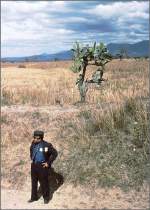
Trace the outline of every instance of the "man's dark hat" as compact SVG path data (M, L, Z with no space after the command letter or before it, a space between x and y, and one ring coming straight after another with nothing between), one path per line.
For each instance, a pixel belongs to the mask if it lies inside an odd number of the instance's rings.
M34 136L38 136L42 138L44 137L44 132L39 130L38 130L34 131L33 137Z

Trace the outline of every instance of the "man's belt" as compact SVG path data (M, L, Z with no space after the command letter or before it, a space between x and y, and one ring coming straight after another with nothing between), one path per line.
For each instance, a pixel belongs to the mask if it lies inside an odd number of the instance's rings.
M45 162L46 161L41 162L37 161L32 161L32 163L37 164L41 164Z

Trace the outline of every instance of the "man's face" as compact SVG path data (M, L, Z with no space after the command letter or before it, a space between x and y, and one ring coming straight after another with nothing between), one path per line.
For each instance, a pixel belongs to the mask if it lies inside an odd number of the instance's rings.
M34 136L34 141L33 139L34 143L39 143L41 140L40 136Z

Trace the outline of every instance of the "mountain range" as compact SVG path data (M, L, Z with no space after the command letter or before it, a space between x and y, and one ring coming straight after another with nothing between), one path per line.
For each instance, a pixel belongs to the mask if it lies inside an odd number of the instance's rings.
M107 45L107 47L109 51L112 55L114 55L118 54L121 49L125 49L129 57L138 57L149 56L149 40L144 40L133 44L123 43L111 43ZM4 62L14 62L33 61L45 61L64 60L71 60L73 56L73 55L72 51L68 50L69 51L63 51L58 53L52 54L42 53L44 54L30 56L18 57L9 57L1 58L1 61Z

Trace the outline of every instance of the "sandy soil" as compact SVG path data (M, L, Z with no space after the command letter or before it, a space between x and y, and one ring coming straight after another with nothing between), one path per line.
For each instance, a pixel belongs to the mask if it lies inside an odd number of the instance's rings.
M27 191L27 185L24 190L20 191L7 189L2 189L1 195L1 199L2 209L103 209L101 208L110 209L148 209L149 204L148 199L148 189L144 189L140 192L133 191L126 193L122 192L119 188L113 188L108 190L104 189L98 189L94 191L91 189L86 189L82 187L74 187L71 185L65 183L56 191L55 191L52 198L48 204L44 204L42 196L38 201L29 204L27 201L30 197L30 190L29 192L30 185ZM28 186L29 184L31 182L28 182Z
M43 112L47 113L51 113L50 114L55 116L60 115L66 113L73 113L81 111L76 107L74 106L69 106L61 107L60 105L56 106L39 106L35 107L37 106L23 105L12 105L10 106L2 106L1 109L2 113L13 113L15 112L20 113L31 112L35 111L33 112L38 112L43 113Z

